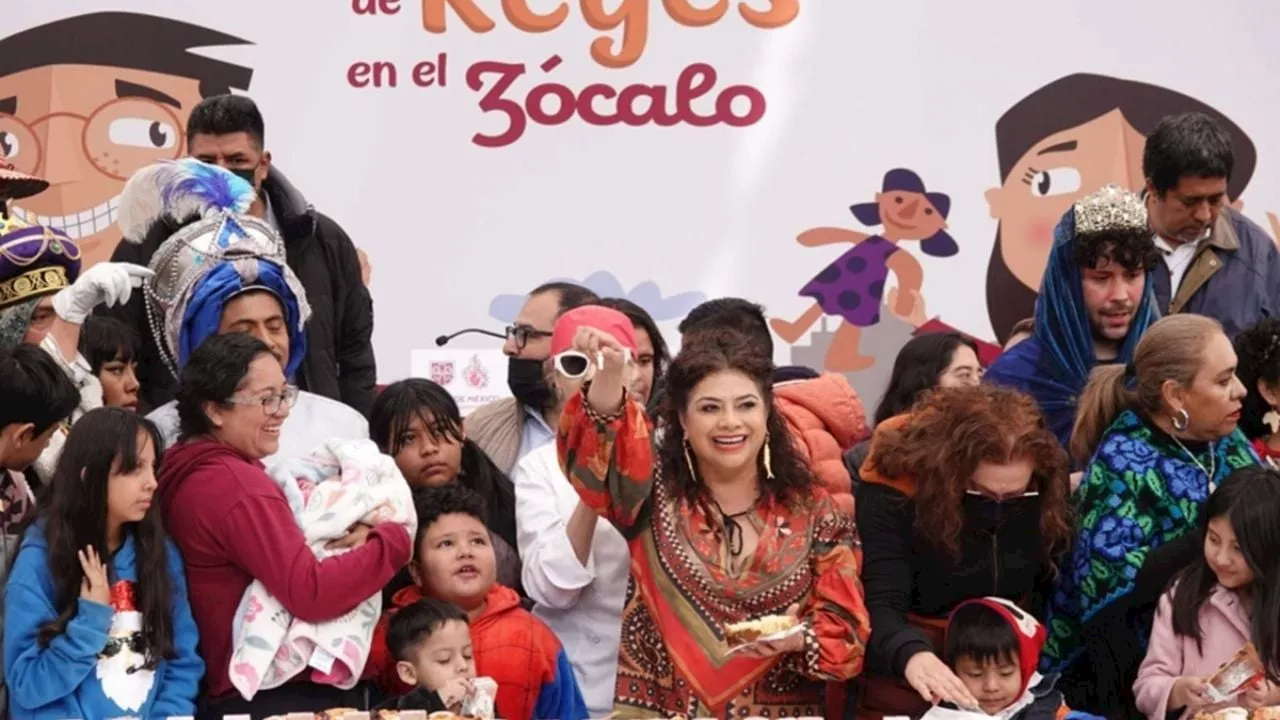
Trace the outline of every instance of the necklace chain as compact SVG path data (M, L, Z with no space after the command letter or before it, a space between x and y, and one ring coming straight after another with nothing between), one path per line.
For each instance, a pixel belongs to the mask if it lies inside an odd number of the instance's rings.
M1216 456L1213 450L1212 444L1210 444L1209 452L1210 464L1208 469L1199 460L1176 436L1170 435L1170 436L1180 448L1202 472L1204 472L1208 481L1209 491L1212 492L1215 488L1214 480L1216 469Z

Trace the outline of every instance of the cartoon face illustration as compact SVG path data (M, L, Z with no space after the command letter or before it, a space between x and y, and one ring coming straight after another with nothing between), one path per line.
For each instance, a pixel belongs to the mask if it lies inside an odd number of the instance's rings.
M82 247L85 268L110 257L120 237L115 225L120 192L129 176L144 165L185 154L185 123L192 107L205 97L247 88L252 70L191 53L191 48L245 43L240 39L198 26L155 16L118 12L102 12L66 18L0 39L0 158L21 171L47 179L51 186L43 192L15 203L14 213L29 222L61 228Z
M904 191L890 191L876 194L875 199L878 206L879 219L885 230L886 237L894 237L902 239L922 239L931 237L946 227L946 219L944 213L934 206L929 198L923 193Z
M100 682L104 694L123 710L137 711L141 709L151 691L154 681L154 670L146 668L147 660L142 633L142 616L135 606L134 585L129 581L119 581L112 586L112 607L114 611L108 634L108 643L99 654L96 666L96 676Z
M1162 116L1196 110L1210 115L1231 133L1235 164L1228 195L1236 200L1248 185L1256 163L1256 150L1247 135L1221 113L1191 97L1157 86L1100 75L1078 74L1063 77L1036 90L1007 111L996 123L997 148L1002 184L985 192L991 216L1000 222L987 276L988 313L997 338L1004 343L1015 323L1033 314L1034 301L1053 241L1053 229L1066 210L1080 198L1110 183L1138 192L1143 188L1142 157L1145 139Z

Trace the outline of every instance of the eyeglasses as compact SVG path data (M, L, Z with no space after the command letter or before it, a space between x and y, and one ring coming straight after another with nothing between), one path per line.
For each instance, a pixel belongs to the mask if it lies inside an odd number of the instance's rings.
M80 139L85 155L100 173L119 180L126 180L137 170L159 160L177 158L183 150L183 126L171 109L160 103L140 98L121 98L104 103L87 116L64 112L47 115L25 122L12 115L0 114L0 158L13 164L21 172L39 175L44 159L45 150L34 128L56 117L70 117L84 122Z
M568 379L580 379L586 375L592 363L592 359L584 353L574 350L569 350L557 354L553 359L555 370ZM628 363L632 360L629 348L624 348L624 362ZM599 355L596 359L597 366L601 366L603 362L603 357Z
M993 502L1000 503L1029 498L1035 498L1041 494L1035 490L1029 490L1019 493L1013 493L1002 496L996 496L990 493L972 489L967 489L965 495L979 497Z
M517 350L522 350L531 338L540 338L551 337L553 333L547 331L539 330L529 325L521 324L522 325L507 326L505 329L505 335L506 339L511 340L515 343Z
M108 640L103 650L99 653L100 657L109 658L118 654L126 648L135 654L142 653L145 649L145 644L141 633L135 632L126 637L113 637Z
M296 401L299 391L298 387L290 385L285 387L283 392L255 398L239 398L233 397L227 400L228 404L247 406L260 405L266 415L274 415L279 413L282 408L291 408Z

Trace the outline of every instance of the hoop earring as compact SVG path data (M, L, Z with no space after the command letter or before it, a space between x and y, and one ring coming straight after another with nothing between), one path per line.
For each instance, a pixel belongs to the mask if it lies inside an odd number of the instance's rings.
M698 477L691 453L690 444L686 436L683 442L684 454L692 480L698 481Z
M771 480L775 478L771 465L770 435L766 432L766 439L762 451L763 456L762 460L766 475L766 478Z
M1190 419L1188 412L1183 408L1173 415L1172 422L1174 429L1180 432L1184 431L1188 428Z

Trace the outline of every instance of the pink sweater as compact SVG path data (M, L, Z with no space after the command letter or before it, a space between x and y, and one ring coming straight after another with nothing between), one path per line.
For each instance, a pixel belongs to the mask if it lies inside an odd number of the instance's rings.
M1251 616L1233 592L1216 584L1207 602L1202 605L1199 614L1202 647L1198 648L1194 638L1177 635L1172 627L1172 598L1176 587L1162 595L1154 622L1148 650L1134 685L1137 708L1151 720L1165 720L1170 692L1176 679L1185 676L1207 677L1215 673L1221 664L1231 659L1250 639ZM1210 711L1238 704L1232 701L1205 709Z

